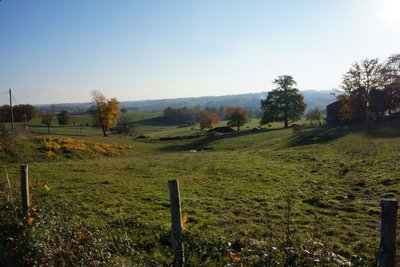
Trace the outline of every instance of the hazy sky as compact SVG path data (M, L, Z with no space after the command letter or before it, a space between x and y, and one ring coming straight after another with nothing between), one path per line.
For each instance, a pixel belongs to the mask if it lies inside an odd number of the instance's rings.
M273 88L272 81L277 75L290 74L298 81L298 89L331 89L338 86L342 76L353 62L365 58L378 58L383 60L392 54L400 52L400 0L281 0L277 1L233 0L161 1L107 0L64 1L44 0L1 0L0 5L0 92L5 92L12 87L16 103L43 103L90 102L90 91L94 89L100 90L108 97L116 97L120 100L132 100L232 94L266 91ZM8 102L7 94L0 93L0 104Z

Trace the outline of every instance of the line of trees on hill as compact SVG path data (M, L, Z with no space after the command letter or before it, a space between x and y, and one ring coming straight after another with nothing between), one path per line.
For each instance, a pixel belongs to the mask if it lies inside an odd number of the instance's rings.
M303 96L295 86L296 82L291 75L281 75L273 81L277 88L269 92L265 100L261 100L261 108L258 112L259 117L262 114L261 124L280 121L284 122L284 127L288 127L289 123L299 120L304 114L306 107ZM223 119L228 120L227 125L233 127L237 127L237 130L249 121L250 115L247 110L237 107L230 107L224 108L222 105L219 109L212 107L208 107L203 110L198 108L194 109L182 108L177 109L169 107L164 110L163 118L169 122L193 125L200 122L200 129L208 128L211 129Z
M204 110L196 109L181 108L177 109L169 107L164 110L163 117L165 120L173 123L177 123L189 125L193 125L199 123L201 129L209 128L210 130L214 127L221 121L221 117L228 121L227 125L238 129L249 121L249 112L244 109L237 107L229 107L225 108L221 106L220 109L212 108L205 108ZM223 116L219 116L222 110L224 111Z
M167 121L172 123L185 124L194 124L198 122L199 122L200 118L201 110L197 108L195 109L190 109L185 107L176 109L174 108L168 107L164 110L163 114L163 118Z
M341 101L340 119L347 121L361 122L371 119L380 120L386 113L390 114L398 109L400 102L400 54L396 54L391 56L381 64L377 59L365 59L355 63L351 67L344 75L339 89L336 90L337 99Z
M62 111L62 110L66 110L71 114L77 115L88 114L88 108L83 107L79 106L81 104L72 104L68 105L58 104L53 104L51 105L37 106L38 113L43 114L47 112L47 113L56 114Z

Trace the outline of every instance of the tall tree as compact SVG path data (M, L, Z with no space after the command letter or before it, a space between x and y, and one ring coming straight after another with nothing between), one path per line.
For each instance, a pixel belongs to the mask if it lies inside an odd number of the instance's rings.
M354 63L349 70L349 71L344 74L343 79L341 86L341 89L345 92L349 94L355 90L362 88L365 90L364 93L367 98L371 89L382 89L383 84L382 75L382 70L383 66L379 63L378 59L365 59L358 62Z
M345 120L356 121L364 121L368 119L372 113L378 106L376 103L381 102L383 103L383 100L377 101L377 97L383 96L376 90L380 90L384 89L385 81L383 74L383 66L379 63L378 59L365 59L358 62L354 63L349 70L344 74L337 99L342 101L342 105L341 112L342 116ZM372 91L372 98L374 102L371 107L370 103L371 95Z
M69 110L64 109L62 110L61 110L59 114L58 113L57 118L59 125L68 125L71 120L71 116L69 112L67 111Z
M200 127L201 129L208 128L211 130L212 128L220 122L220 118L219 117L215 112L205 110L201 112L200 119Z
M267 123L277 121L284 121L284 127L287 128L290 121L294 121L299 120L304 113L306 108L306 104L304 102L304 98L302 94L300 94L298 89L294 87L297 84L293 77L289 75L283 75L275 79L273 83L277 86L277 88L269 92L265 100L261 100L261 108L264 113L262 121L263 123Z
M107 100L103 94L96 90L92 91L92 99L95 103L96 109L96 115L97 125L102 128L103 136L107 136L106 130L115 126L120 115L120 111L118 107L118 102L116 98L114 98Z
M227 125L231 127L237 127L237 130L240 131L240 127L247 123L249 120L249 115L247 111L241 108L237 107L229 107L226 109L225 118L227 121L228 119Z

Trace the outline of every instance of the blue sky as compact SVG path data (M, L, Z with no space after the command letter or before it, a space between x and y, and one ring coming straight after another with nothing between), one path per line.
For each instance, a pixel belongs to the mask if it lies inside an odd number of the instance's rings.
M90 91L95 89L101 91L108 97L116 97L121 101L132 100L232 94L266 91L273 88L272 82L278 75L289 74L297 80L299 89L329 90L338 86L342 76L353 62L365 58L378 58L383 60L392 54L400 52L400 0L320 0L244 1L227 0L169 1L98 0L74 1L57 1L1 0L0 8L0 93L12 88L16 103L47 103L90 102ZM7 103L7 94L1 93L0 104Z

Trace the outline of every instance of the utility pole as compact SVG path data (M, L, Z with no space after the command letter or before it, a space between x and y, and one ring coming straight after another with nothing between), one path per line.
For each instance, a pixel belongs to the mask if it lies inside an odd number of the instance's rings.
M11 117L12 126L12 130L13 134L15 131L14 118L13 111L12 100L11 87L9 90L10 107Z

